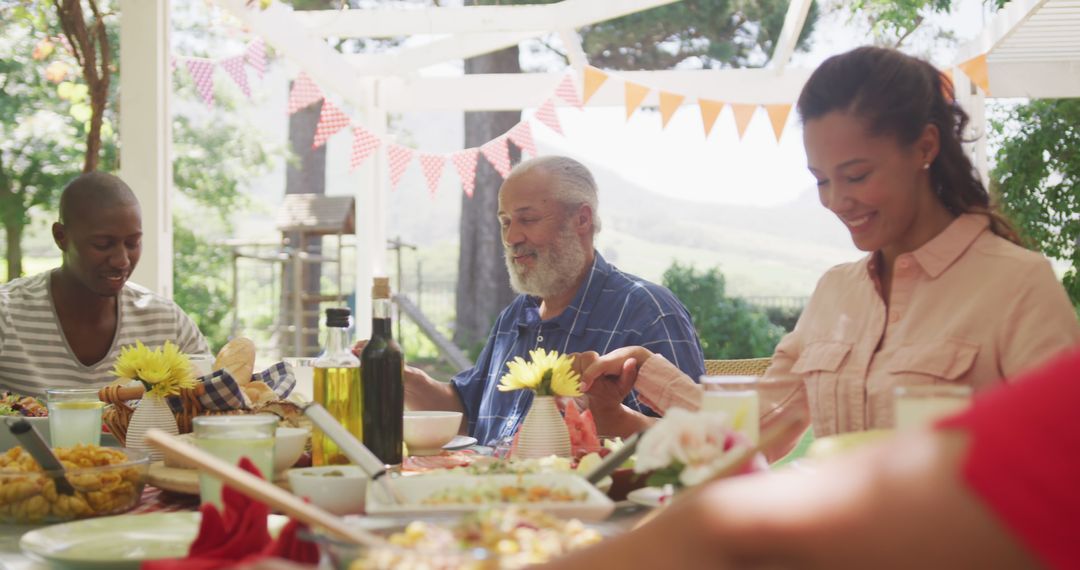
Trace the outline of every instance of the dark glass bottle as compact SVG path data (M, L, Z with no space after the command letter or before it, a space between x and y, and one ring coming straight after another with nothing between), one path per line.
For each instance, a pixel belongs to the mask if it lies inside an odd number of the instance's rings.
M376 277L372 291L373 307L371 337L361 354L361 381L363 396L363 442L384 464L395 465L402 463L404 398L403 374L404 370L404 355L392 334L390 290L388 277Z
M349 331L351 311L346 308L331 308L326 310L326 343L322 354L315 360L313 387L315 401L325 407L330 414L358 439L362 438L362 390L359 373L359 361L352 352ZM313 432L312 445L312 465L344 464L349 462L347 457L340 451L337 445L317 429Z

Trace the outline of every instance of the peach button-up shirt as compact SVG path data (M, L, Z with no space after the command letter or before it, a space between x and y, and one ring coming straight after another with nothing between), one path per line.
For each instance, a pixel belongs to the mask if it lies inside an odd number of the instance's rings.
M920 248L897 257L888 305L882 297L874 253L859 261L834 267L822 277L794 330L781 340L760 386L763 423L782 410L809 409L816 436L893 427L893 389L899 386L939 384L965 384L980 392L1080 342L1080 327L1074 309L1047 260L1040 254L1022 248L990 232L985 215L961 215L941 233ZM662 410L673 406L698 407L701 388L687 383L665 360L653 357L642 366L636 386L647 402Z

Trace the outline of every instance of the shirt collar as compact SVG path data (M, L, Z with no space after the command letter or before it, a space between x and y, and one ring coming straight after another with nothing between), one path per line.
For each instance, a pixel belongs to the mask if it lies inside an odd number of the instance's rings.
M981 214L961 214L940 233L925 244L910 254L930 278L936 278L955 262L987 228L989 224L989 218ZM876 281L879 252L875 252L866 257L866 269L871 280Z
M570 335L579 336L584 333L588 319L580 313L591 313L599 299L603 289L603 285L613 268L599 253L594 250L594 260L589 272L578 289L574 298L569 305L561 314L544 322L553 324L558 327L568 331ZM540 320L539 316L540 298L532 296L527 296L524 303L524 309L519 316L518 325L524 327L537 324Z

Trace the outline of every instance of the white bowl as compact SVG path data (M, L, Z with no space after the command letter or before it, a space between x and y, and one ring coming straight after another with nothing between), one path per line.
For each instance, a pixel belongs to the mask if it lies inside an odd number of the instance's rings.
M368 478L358 465L332 465L324 466L292 469L287 472L289 484L293 494L299 497L308 499L314 504L336 515L359 514L364 511L367 482ZM327 475L336 471L337 475Z
M11 434L7 425L7 420L15 421L21 418L17 416L2 416L0 419L0 453L4 452L13 447L20 445L18 440ZM41 436L46 443L51 446L51 434L48 417L22 417L28 421Z
M307 428L277 427L275 435L274 462L274 473L280 473L292 467L304 452L310 433Z
M442 446L448 443L459 431L462 419L462 413L454 411L406 411L404 415L403 438L408 448L409 453L413 455L432 455L441 452Z

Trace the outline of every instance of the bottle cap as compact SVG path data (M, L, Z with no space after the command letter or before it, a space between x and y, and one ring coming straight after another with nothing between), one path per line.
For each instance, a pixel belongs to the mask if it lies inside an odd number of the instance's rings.
M372 289L372 299L390 299L390 286L388 277L375 277Z
M346 308L328 308L326 311L326 327L339 327L348 328L351 314L350 309Z

